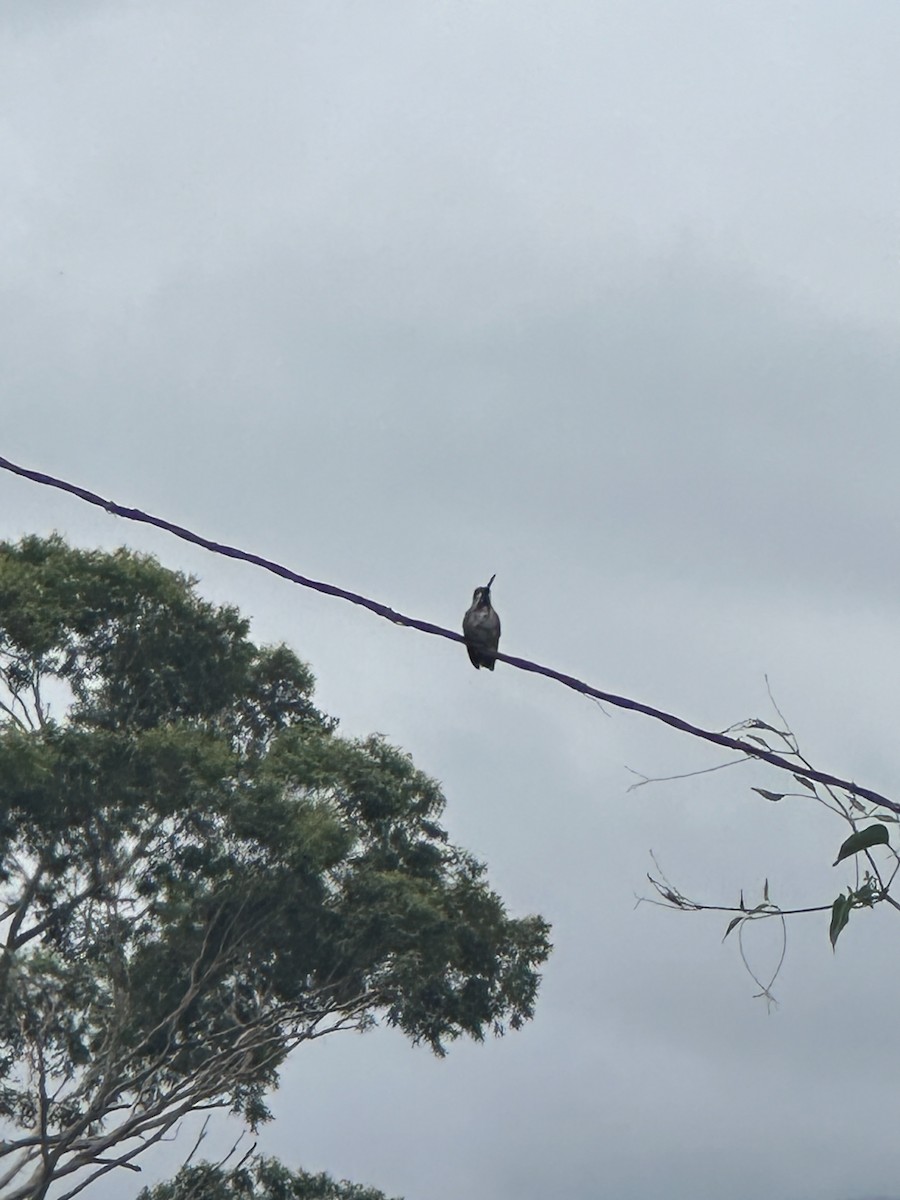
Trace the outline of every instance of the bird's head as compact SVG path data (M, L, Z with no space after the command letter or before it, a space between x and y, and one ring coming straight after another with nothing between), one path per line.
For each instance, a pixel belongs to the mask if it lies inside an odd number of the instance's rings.
M482 587L476 588L473 594L473 607L490 607L491 603L491 587L497 575L493 575L486 586Z

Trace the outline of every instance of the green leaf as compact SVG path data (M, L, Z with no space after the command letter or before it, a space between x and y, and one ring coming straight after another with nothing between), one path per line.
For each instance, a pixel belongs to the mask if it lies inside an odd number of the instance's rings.
M854 833L844 841L840 848L838 856L832 865L836 865L844 859L872 847L889 843L889 834L886 826L880 823L876 823Z
M851 894L856 904L868 907L873 907L876 893L871 882L866 882L855 892Z
M723 937L723 942L740 922L745 919L741 914L731 919L728 925L725 933Z
M852 906L850 898L842 894L837 897L833 904L829 933L829 938L834 951L838 937L847 924Z
M815 786L812 781L803 776L799 775L795 773L793 776L796 781L801 785L805 787L810 791L815 793Z
M784 793L777 793L760 788L755 787L750 789L759 794L764 798L770 801L775 802L779 801L784 798Z
M772 726L767 722L756 717L752 722L752 728L763 729L781 735L781 731Z

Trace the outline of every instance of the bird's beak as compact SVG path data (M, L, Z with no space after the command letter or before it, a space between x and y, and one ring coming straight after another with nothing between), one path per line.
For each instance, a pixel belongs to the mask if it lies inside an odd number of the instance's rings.
M496 576L496 574L493 574L489 582L486 586L484 590L487 592L489 592Z

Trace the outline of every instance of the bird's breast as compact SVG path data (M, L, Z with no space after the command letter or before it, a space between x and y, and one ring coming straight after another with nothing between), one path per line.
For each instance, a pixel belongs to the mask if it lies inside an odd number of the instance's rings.
M471 608L466 614L463 625L465 630L494 633L499 634L500 626L499 618L494 610L489 607Z

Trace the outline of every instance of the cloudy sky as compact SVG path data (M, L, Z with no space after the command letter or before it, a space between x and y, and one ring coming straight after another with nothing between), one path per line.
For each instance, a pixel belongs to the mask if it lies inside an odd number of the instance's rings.
M254 0L32 0L0 7L0 358L3 380L1 454L442 625L457 627L474 587L494 573L505 648L716 729L753 715L771 717L764 675L816 765L900 796L900 560L896 551L900 436L900 8L894 0L752 0ZM760 897L764 877L782 905L829 903L853 873L829 866L846 829L807 801L769 805L749 789L779 786L777 774L753 764L628 792L635 775L675 776L728 761L709 747L508 668L474 673L463 651L5 474L0 479L0 537L58 529L80 546L133 546L200 577L202 593L251 614L258 640L289 642L316 670L319 702L352 734L381 730L445 785L450 834L484 859L512 911L544 913L555 938L535 1021L521 1033L436 1060L389 1031L326 1040L291 1061L260 1146L290 1164L367 1182L411 1200L581 1200L612 1195L624 1200L835 1200L900 1194L899 1095L892 1061L900 971L896 913L856 915L833 956L822 916L796 917L770 1012L717 916L687 916L640 904L653 851L672 882L710 904ZM176 1168L185 1139L144 1160L144 1174L96 1188L97 1200L123 1200ZM746 952L762 975L779 953L774 928L753 927Z

